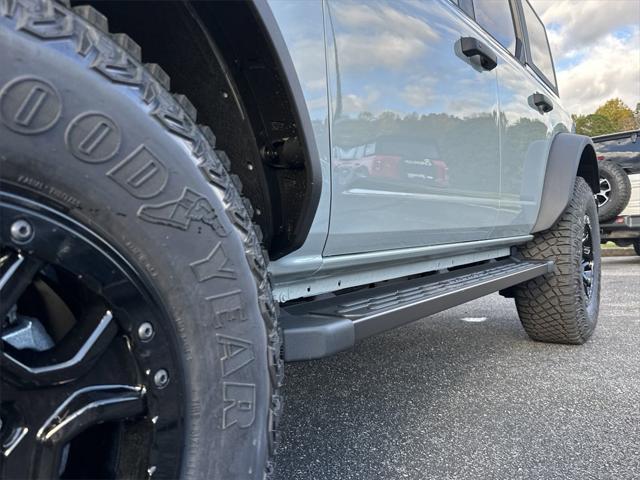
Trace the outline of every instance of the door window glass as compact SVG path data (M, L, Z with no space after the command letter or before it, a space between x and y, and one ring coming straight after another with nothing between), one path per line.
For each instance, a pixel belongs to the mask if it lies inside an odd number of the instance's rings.
M474 0L475 17L478 24L484 28L490 34L511 53L515 54L516 37L511 8L508 0Z
M523 4L525 21L526 23L532 63L545 78L545 79L552 87L556 87L556 81L551 54L546 34L545 27L527 0Z

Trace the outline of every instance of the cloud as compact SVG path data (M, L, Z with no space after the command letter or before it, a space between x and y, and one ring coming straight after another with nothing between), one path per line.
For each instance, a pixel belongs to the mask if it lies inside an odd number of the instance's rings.
M563 105L571 112L580 114L591 113L600 105L610 98L619 97L633 109L640 100L640 2L636 0L531 0L532 4L545 23L557 72L558 84Z
M340 34L336 36L339 48L339 58L341 67L356 67L369 69L382 68L399 69L413 60L417 60L424 55L427 47L425 43L419 39L399 35L389 32L382 32L376 35L350 34Z
M434 41L438 39L437 33L423 20L405 13L386 5L375 6L366 4L344 4L333 8L336 12L334 18L340 24L352 30L370 31L374 34L381 31L390 32L417 39Z
M589 47L618 28L640 23L640 2L633 0L535 0L531 3L547 27L553 52L562 56L568 54L573 50L577 50Z
M332 18L336 28L336 37L340 52L339 59L341 66L365 69L381 68L399 69L424 55L430 44L434 44L440 39L435 30L423 20L386 5L364 4L347 4L338 4L331 9Z
M414 109L424 107L430 105L436 97L435 94L435 88L438 82L437 78L431 77L419 77L408 83L401 91L400 96L404 101Z
M616 38L612 33L604 37L598 44L591 48L582 61L564 70L558 71L558 81L561 97L566 108L573 113L583 114L592 112L609 98L619 97L633 109L640 100L640 28L633 35L627 39Z
M358 113L366 111L374 113L378 113L378 111L375 107L376 103L381 97L381 92L377 89L370 86L365 86L364 88L366 96L362 96L352 93L346 94L342 96L343 104L343 113L349 114L350 113Z

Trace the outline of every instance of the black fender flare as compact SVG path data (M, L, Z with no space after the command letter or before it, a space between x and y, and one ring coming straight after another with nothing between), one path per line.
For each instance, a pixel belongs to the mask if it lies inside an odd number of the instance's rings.
M594 146L590 137L569 133L558 133L552 142L548 157L544 179L541 202L537 218L531 233L547 230L555 224L568 205L576 176L583 177L587 182L595 194L599 192L599 173L597 159Z

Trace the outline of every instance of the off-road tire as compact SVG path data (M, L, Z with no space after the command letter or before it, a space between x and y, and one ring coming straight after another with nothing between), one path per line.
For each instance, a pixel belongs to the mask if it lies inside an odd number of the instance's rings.
M520 249L519 254L526 259L554 261L553 272L514 287L515 300L521 322L528 335L534 340L546 342L572 344L582 344L590 338L596 326L599 308L601 259L600 254L600 238L597 211L592 191L584 179L577 176L569 204L557 223L547 231L536 234L534 238ZM581 270L582 254L582 238L585 226L585 215L589 218L591 225L593 252L593 289L588 299L584 288Z
M630 199L631 193L631 183L629 178L625 171L613 161L599 161L600 180L601 184L604 179L610 186L610 192L607 192L608 196L608 200L604 204L600 205L599 200L604 199L597 194L596 197L599 207L599 218L601 222L606 222L612 220L622 212L626 207Z
M224 152L215 150L215 138L209 127L196 125L196 110L186 97L169 93L169 77L158 65L142 64L140 47L125 34L109 34L107 19L90 6L70 8L68 0L57 3L47 0L0 0L0 180L3 192L18 193L59 210L99 235L124 257L161 300L161 306L171 319L182 372L170 372L172 382L182 382L184 389L185 435L168 448L183 452L176 476L185 479L262 479L270 473L281 401L278 391L283 375L280 335L267 270L268 259L261 246L259 229L252 223L252 206L242 197L239 179L229 173L230 163ZM155 471L154 478L166 476L166 472Z

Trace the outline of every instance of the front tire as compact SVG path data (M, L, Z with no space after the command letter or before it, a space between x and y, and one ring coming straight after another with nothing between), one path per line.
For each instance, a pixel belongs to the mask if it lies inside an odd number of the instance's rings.
M118 419L117 434L108 437L95 433L101 444L80 440L81 453L63 446L52 450L55 457L46 479L56 477L73 464L73 478L112 478L261 479L269 472L281 402L277 392L283 376L276 313L267 274L267 264L248 205L240 194L240 184L228 171L229 163L224 153L214 150L215 138L208 128L196 125L196 109L182 96L169 93L169 77L156 65L141 65L139 48L127 35L109 35L105 18L90 7L70 8L47 0L0 1L0 179L2 200L15 211L28 207L34 218L71 224L69 240L84 235L92 246L102 242L116 261L113 272L122 267L163 315L157 320L141 323L137 303L120 292L121 284L105 285L86 273L71 275L78 263L72 243L60 242L58 254L46 256L30 244L34 240L16 241L20 216L2 228L0 264L5 274L5 258L31 258L45 270L33 273L36 280L46 277L64 304L66 292L69 306L57 313L82 309L80 290L112 311L115 336L133 356L128 379L134 392L144 392L144 412ZM38 429L21 424L31 414L29 400L51 394L51 412L65 403L56 381L32 391L29 382L3 369L3 393L13 390L24 405L2 405L3 425L13 424L21 439L0 466L3 478L40 477L33 460L40 465ZM74 403L90 377L71 373L63 381ZM26 312L35 301L16 300L8 325ZM113 362L102 370L117 372L125 362L115 353L95 360ZM176 405L181 413L170 419L151 407ZM39 366L47 352L24 352L25 361ZM51 320L44 310L38 320L47 329ZM66 278L81 282L76 297ZM36 287L26 286L26 294L40 298ZM52 239L59 238L60 227L47 229ZM3 301L16 295L1 290ZM42 229L36 229L34 239L42 240ZM170 391L175 391L170 400L161 399ZM90 460L100 450L100 462Z
M553 343L582 344L590 338L595 328L599 311L601 270L600 241L598 215L592 191L584 179L577 176L569 204L560 218L552 228L547 231L536 234L535 238L520 249L520 253L525 259L550 260L555 263L552 272L515 287L515 300L522 325L529 336L534 340Z

